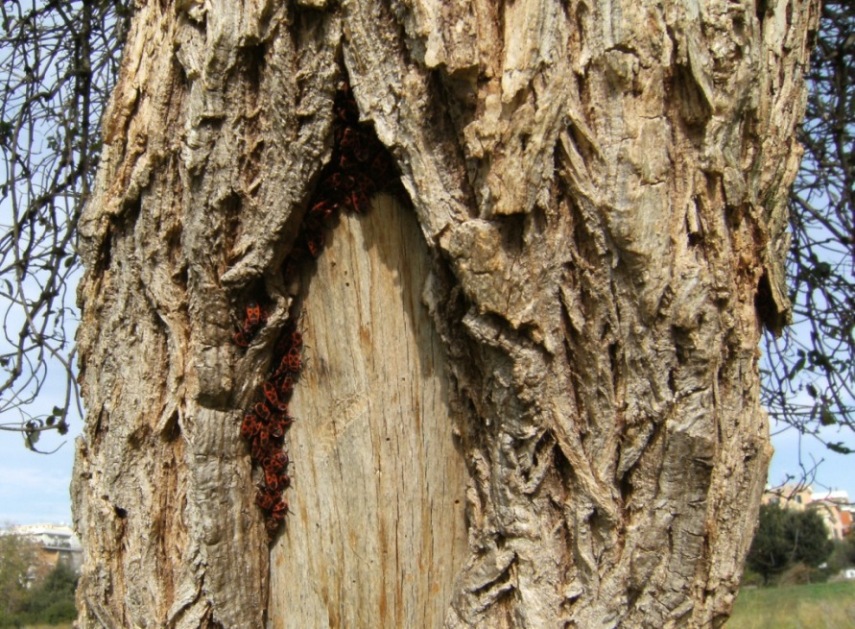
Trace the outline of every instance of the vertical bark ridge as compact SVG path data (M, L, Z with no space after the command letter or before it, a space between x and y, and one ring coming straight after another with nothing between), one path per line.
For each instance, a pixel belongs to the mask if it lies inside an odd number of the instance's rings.
M245 302L246 291L286 254L281 246L299 221L299 212L327 152L336 75L334 19L305 24L296 42L286 28L294 16L272 5L149 4L137 11L117 91L105 121L105 148L97 192L81 221L81 250L89 271L79 290L84 313L79 338L89 420L79 447L73 483L76 525L88 550L80 592L82 626L257 627L263 624L267 596L268 562L266 538L254 502L254 485L247 455L238 433L240 413L265 369L265 353L256 351L241 359L231 342L236 304ZM288 295L272 288L279 315L287 308Z
M771 105L803 101L803 81L790 70L805 59L817 7L779 3L759 20L750 4L692 7L677 3L566 3L558 13L553 3L532 1L499 7L476 4L465 10L416 1L394 3L394 18L351 3L347 35L358 58L351 66L356 92L369 115L383 121L394 110L398 128L384 137L396 150L425 232L449 260L464 297L439 315L448 344L467 347L452 368L478 419L467 457L476 491L470 492L470 560L463 571L447 622L449 626L653 625L719 623L730 610L769 457L765 418L758 401L757 345L762 317L775 330L789 308L778 290L766 316L755 307L763 276L781 278L783 201L771 191L787 180L799 157L790 140L800 109ZM372 61L360 20L382 29L384 45L400 36L396 21L404 26L404 53ZM553 443L552 460L557 472L531 487L533 444ZM465 173L467 184L454 189L431 179L431 163L442 163L446 173ZM407 118L423 102L442 102L419 131L409 129ZM536 499L540 492L562 497L558 513ZM455 128L455 146L427 141ZM769 60L766 50L780 51L787 40L789 57ZM373 94L360 94L361 75L369 75ZM398 108L387 104L400 89L408 92ZM481 33L494 36L489 46L472 42ZM460 191L468 211L453 211ZM449 304L454 288L435 300Z

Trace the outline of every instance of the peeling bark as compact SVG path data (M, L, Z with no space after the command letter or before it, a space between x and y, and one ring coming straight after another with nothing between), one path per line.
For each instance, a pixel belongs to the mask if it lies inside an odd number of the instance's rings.
M790 312L783 283L786 193L801 154L793 135L806 97L802 77L818 12L815 2L638 2L518 0L510 4L417 0L272 3L219 1L144 4L133 19L119 83L104 124L104 151L95 194L80 222L81 250L87 270L79 292L83 315L78 337L88 420L78 447L73 486L75 521L87 552L79 595L80 626L201 627L321 626L578 627L720 625L729 615L753 529L770 453L766 415L759 406L758 341L763 325L778 331ZM348 77L361 114L394 155L411 208L380 201L376 217L342 219L316 269L285 277L281 271L332 145L332 99L338 83ZM241 414L265 376L276 330L284 326L296 300L306 303L305 330L310 362L293 402L303 416L289 434L294 480L287 530L269 550L254 496L253 470L239 432ZM268 327L243 355L230 340L243 302L260 292L272 306ZM404 224L413 214L418 225L387 236L385 226ZM408 385L388 376L395 367Z

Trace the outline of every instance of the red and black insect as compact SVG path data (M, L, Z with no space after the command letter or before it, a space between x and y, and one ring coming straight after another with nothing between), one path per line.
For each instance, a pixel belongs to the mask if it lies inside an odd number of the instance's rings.
M285 436L284 435L286 428L290 426L290 418L286 415L279 415L271 419L269 426L270 437L277 440Z
M311 234L311 237L307 238L306 243L307 248L310 254L313 258L317 258L320 254L324 245L324 237L322 233Z
M282 412L287 410L287 402L281 398L279 390L273 382L267 381L263 383L263 392L268 404L270 408Z
M264 468L265 487L274 491L282 491L290 485L290 479L288 475L281 471Z
M263 426L254 413L246 413L241 426L241 435L244 439L249 440L256 436Z
M273 383L277 388L279 397L287 400L293 392L295 385L295 380L293 376L289 374L283 373L278 370L273 374Z
M264 401L258 402L253 406L253 410L258 417L262 420L266 420L269 419L271 413L270 409Z
M256 301L251 301L246 304L244 319L237 330L233 335L233 341L240 347L247 347L258 332L265 324L267 320L267 313Z
M287 454L281 450L266 457L262 462L263 467L266 469L271 469L278 472L285 471L289 461Z
M284 379L291 375L295 375L299 373L302 368L302 359L300 349L293 348L283 356L277 369L274 375L286 375L283 379L283 387L286 389L289 383Z
M278 491L268 489L262 486L259 490L256 496L256 504L264 510L269 510L273 508L279 499L281 501L281 497Z
M265 523L266 529L270 537L273 538L278 531L284 521L285 516L288 510L287 502L284 499L280 498L268 512L268 516Z

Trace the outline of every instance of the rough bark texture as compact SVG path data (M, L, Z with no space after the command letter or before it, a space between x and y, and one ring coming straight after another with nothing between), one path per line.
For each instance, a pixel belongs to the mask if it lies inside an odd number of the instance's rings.
M73 485L75 520L87 553L79 594L82 626L139 627L383 626L516 627L720 625L730 611L753 528L770 452L765 415L758 405L757 343L763 324L778 330L789 314L783 283L785 196L801 154L792 134L804 107L803 73L817 10L815 2L540 0L449 2L441 0L251 2L149 2L137 9L112 107L105 118L105 146L96 194L80 222L81 250L86 264L79 338L88 421L78 449ZM343 220L315 270L283 279L281 269L331 147L332 95L346 72L362 114L397 161L425 245L408 232L384 236L388 217ZM287 529L269 552L253 494L252 466L237 427L269 364L272 340L295 299L304 299L309 364L293 401L302 416L289 434L295 480ZM260 292L271 303L271 320L244 356L230 341L242 303ZM424 297L444 354L416 301L425 271Z

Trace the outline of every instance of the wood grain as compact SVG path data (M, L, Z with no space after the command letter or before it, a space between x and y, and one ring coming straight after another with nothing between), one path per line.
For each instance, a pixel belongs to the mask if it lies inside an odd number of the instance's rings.
M412 212L388 196L380 196L368 216L345 216L332 233L330 244L303 280L308 286L301 326L306 344L306 364L290 406L297 420L289 433L293 486L287 493L291 509L284 534L271 552L270 627L438 627L448 607L454 578L466 555L466 533L463 514L466 474L462 453L455 447L449 406L448 375L445 353L420 298L429 268L428 251Z

